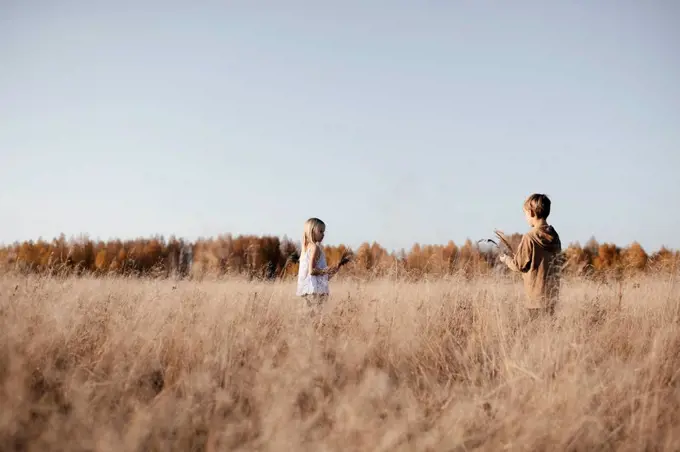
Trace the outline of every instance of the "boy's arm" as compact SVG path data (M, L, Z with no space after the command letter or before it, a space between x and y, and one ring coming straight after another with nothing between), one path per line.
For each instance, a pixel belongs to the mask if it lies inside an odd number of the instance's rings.
M531 263L531 240L525 235L524 235L514 256L505 256L502 260L512 271L519 272L525 272L529 270Z

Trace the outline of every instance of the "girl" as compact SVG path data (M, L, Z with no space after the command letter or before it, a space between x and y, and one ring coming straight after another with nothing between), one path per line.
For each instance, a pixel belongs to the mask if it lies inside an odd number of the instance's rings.
M325 255L320 244L324 238L325 232L325 226L324 222L317 218L311 218L305 221L299 263L299 268L297 290L297 295L304 297L307 301L308 306L319 305L326 299L329 293L328 280L337 273L339 266L328 268Z

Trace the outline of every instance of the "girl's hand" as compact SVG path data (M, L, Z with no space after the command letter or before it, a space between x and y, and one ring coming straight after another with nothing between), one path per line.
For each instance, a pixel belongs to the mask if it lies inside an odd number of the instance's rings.
M321 276L325 275L329 277L329 278L333 276L339 271L339 267L328 267L324 269L320 269L316 268L310 269L310 275L317 276Z

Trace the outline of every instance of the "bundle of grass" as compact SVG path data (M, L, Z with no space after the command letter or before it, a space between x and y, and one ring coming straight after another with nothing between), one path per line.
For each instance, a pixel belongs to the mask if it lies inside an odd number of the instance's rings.
M515 252L513 247L508 239L503 232L499 230L493 231L498 239L498 241L491 239L482 239L478 241L478 243L483 242L490 243L494 245L502 254L506 254L510 256L514 256Z
M495 230L494 232L505 249L504 250L500 247L501 251L511 256L514 256L515 252L514 248L513 247L508 239L503 232L499 230Z
M347 250L345 250L342 255L340 260L338 264L338 268L339 268L349 263L353 260L353 254Z

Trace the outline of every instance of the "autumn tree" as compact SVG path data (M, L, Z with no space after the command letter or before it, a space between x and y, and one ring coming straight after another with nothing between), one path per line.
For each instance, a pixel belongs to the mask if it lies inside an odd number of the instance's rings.
M638 242L634 242L627 249L623 250L622 257L624 268L630 272L641 272L645 270L648 262L648 255Z

